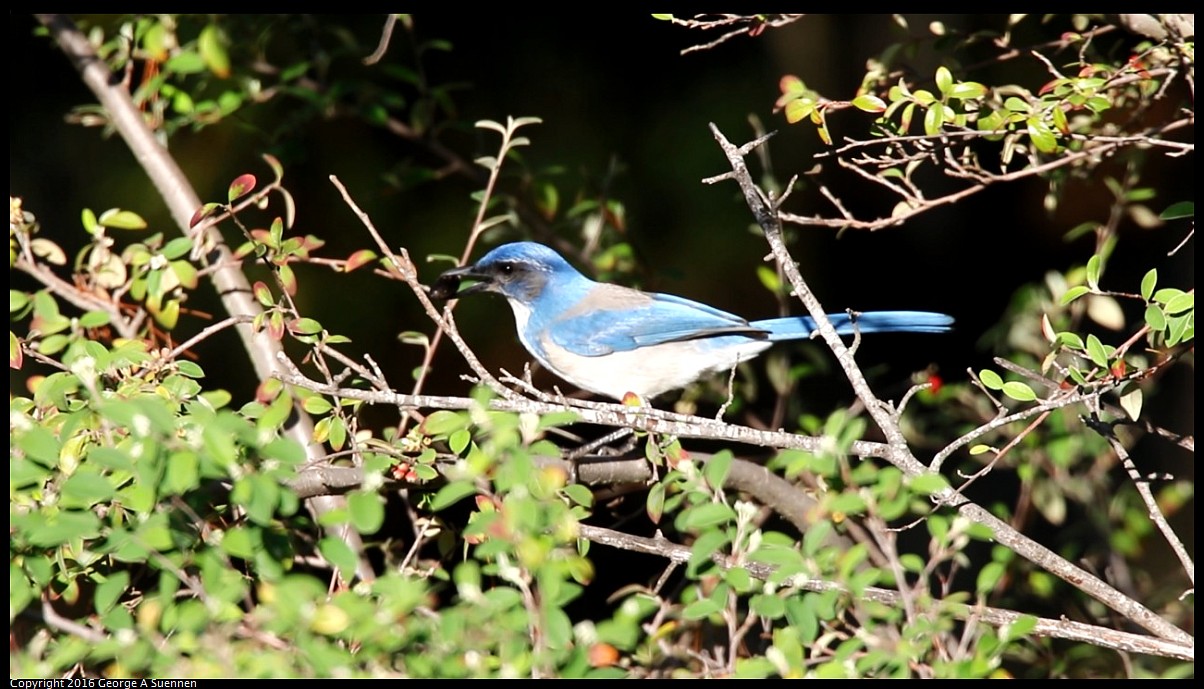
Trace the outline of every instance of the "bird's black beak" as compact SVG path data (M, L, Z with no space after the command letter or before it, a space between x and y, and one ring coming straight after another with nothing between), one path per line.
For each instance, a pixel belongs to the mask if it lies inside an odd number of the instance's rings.
M446 271L439 276L430 291L430 297L438 299L447 299L489 290L493 284L492 276L475 270L475 266L465 266ZM468 286L461 287L463 282L469 282Z

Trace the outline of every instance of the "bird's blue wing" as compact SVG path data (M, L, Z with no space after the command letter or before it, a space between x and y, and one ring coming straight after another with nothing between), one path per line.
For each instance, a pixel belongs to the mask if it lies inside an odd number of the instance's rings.
M756 339L768 338L768 331L753 326L743 319L710 306L672 295L642 293L601 284L595 292L582 301L580 307L547 324L547 335L553 343L575 354L583 356L599 356L670 342L737 334Z

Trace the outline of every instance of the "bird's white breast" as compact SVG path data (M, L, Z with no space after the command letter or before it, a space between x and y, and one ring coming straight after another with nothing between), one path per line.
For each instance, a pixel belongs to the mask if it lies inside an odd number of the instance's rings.
M545 338L542 346L547 358L546 364L559 376L584 389L616 399L621 399L628 391L647 399L687 385L709 372L729 370L739 363L752 358L771 345L768 341L750 340L738 346L714 348L706 346L705 341L672 342L594 357L580 356L558 347Z

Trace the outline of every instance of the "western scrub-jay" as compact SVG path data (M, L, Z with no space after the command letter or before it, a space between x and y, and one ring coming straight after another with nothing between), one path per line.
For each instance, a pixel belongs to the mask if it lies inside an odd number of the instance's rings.
M715 308L677 296L644 292L623 286L595 282L581 274L554 250L534 242L515 242L496 247L473 265L443 272L431 293L438 298L492 291L506 297L514 313L519 340L540 363L561 378L587 390L619 400L631 392L647 399L687 385L708 372L727 370L754 357L778 341L809 338L815 329L814 320L805 316L749 321ZM906 332L941 333L949 330L953 320L949 315L920 311L882 311L856 315L832 314L827 316L839 333ZM473 282L460 290L462 280Z

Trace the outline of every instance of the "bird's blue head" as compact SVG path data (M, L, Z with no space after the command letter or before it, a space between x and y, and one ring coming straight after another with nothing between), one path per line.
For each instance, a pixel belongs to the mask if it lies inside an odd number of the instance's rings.
M532 242L514 242L497 247L478 260L475 264L447 271L440 276L432 289L432 297L445 298L481 292L494 292L523 304L530 305L550 286L554 287L586 279L556 252L547 246ZM461 287L467 280L472 283Z

